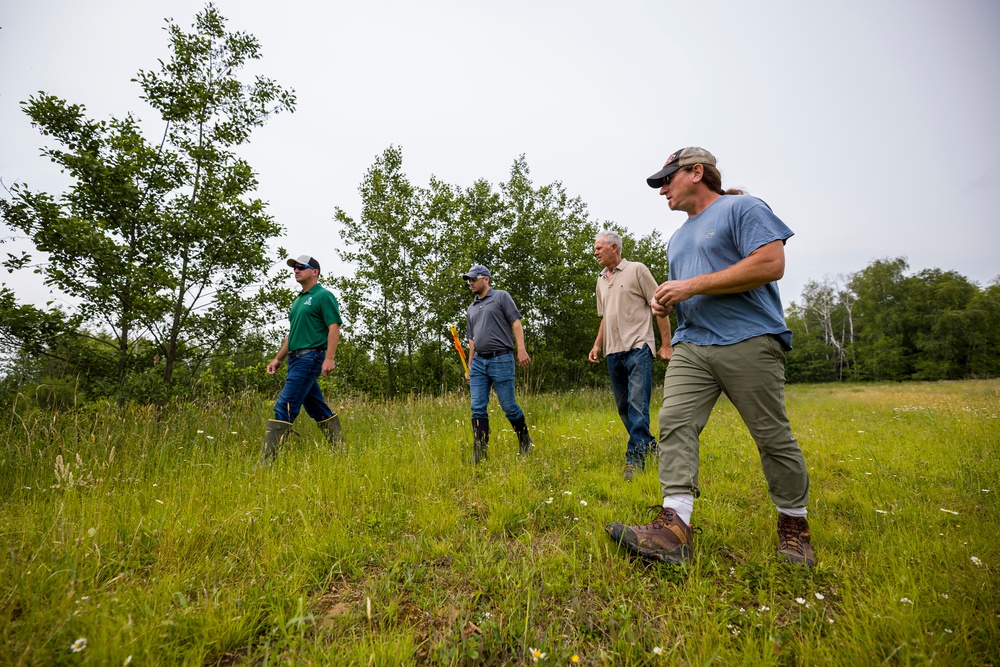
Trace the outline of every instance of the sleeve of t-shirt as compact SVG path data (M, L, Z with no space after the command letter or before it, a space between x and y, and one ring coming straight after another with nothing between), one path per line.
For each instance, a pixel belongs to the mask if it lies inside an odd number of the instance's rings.
M776 240L785 241L794 234L771 210L767 204L761 200L754 198L747 198L751 200L743 207L738 218L737 233L737 244L740 254L744 257L761 247Z
M338 302L331 292L326 294L328 298L324 298L321 302L321 306L324 323L328 327L333 324L342 324L342 320L340 315Z
M604 307L603 300L601 296L601 292L599 288L595 288L595 297L596 301L597 313L600 318L604 318ZM602 280L598 277L598 281Z
M515 320L519 320L522 317L509 293L504 292L501 301L502 310L509 323L513 323Z

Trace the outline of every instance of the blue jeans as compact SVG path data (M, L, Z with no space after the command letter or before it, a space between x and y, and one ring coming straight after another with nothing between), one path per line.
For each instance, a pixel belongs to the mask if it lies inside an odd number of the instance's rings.
M514 422L523 417L523 412L516 402L514 393L515 375L515 362L513 354L505 354L489 359L474 356L470 367L470 383L472 419L488 419L487 405L491 386L495 389L500 404L508 420Z
M293 423L303 406L308 415L317 421L322 421L334 415L325 402L317 380L321 373L325 354L324 350L314 349L307 351L293 351L288 354L288 368L285 383L274 407L274 419Z
M648 345L644 344L641 348L608 355L606 360L617 409L629 435L626 453L626 462L643 469L647 452L654 441L650 431L650 404L652 384L652 353Z

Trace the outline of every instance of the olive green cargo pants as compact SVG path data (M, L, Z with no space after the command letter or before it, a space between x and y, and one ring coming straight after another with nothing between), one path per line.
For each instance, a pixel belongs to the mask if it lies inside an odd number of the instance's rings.
M699 437L721 392L725 393L738 411L756 443L771 497L778 508L803 508L807 506L809 480L802 451L792 434L785 408L784 387L785 352L779 339L770 335L762 335L731 345L698 346L684 342L676 344L665 375L663 402L659 414L659 478L663 495L688 494L698 497Z

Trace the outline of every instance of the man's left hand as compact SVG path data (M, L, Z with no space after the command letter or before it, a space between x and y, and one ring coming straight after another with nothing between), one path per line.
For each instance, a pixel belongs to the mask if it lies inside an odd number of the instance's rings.
M335 368L336 364L334 359L325 359L322 366L321 375L325 377L329 375Z
M517 356L517 361L520 366L526 366L530 364L530 358L527 352L523 348L518 351Z

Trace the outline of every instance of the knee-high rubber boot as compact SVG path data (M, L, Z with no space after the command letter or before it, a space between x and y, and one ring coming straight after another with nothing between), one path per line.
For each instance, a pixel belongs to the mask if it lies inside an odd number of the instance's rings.
M316 423L330 444L337 446L344 444L344 438L340 421L338 415L335 414L325 420Z
M488 459L489 427L489 421L487 417L486 419L473 419L473 433L474 437L473 448L473 463L477 464Z
M520 419L510 422L517 436L519 444L518 456L527 456L532 452L533 445L525 419L522 415Z
M265 431L262 455L262 465L267 466L276 458L278 450L282 444L292 432L292 423L278 420L268 420Z

